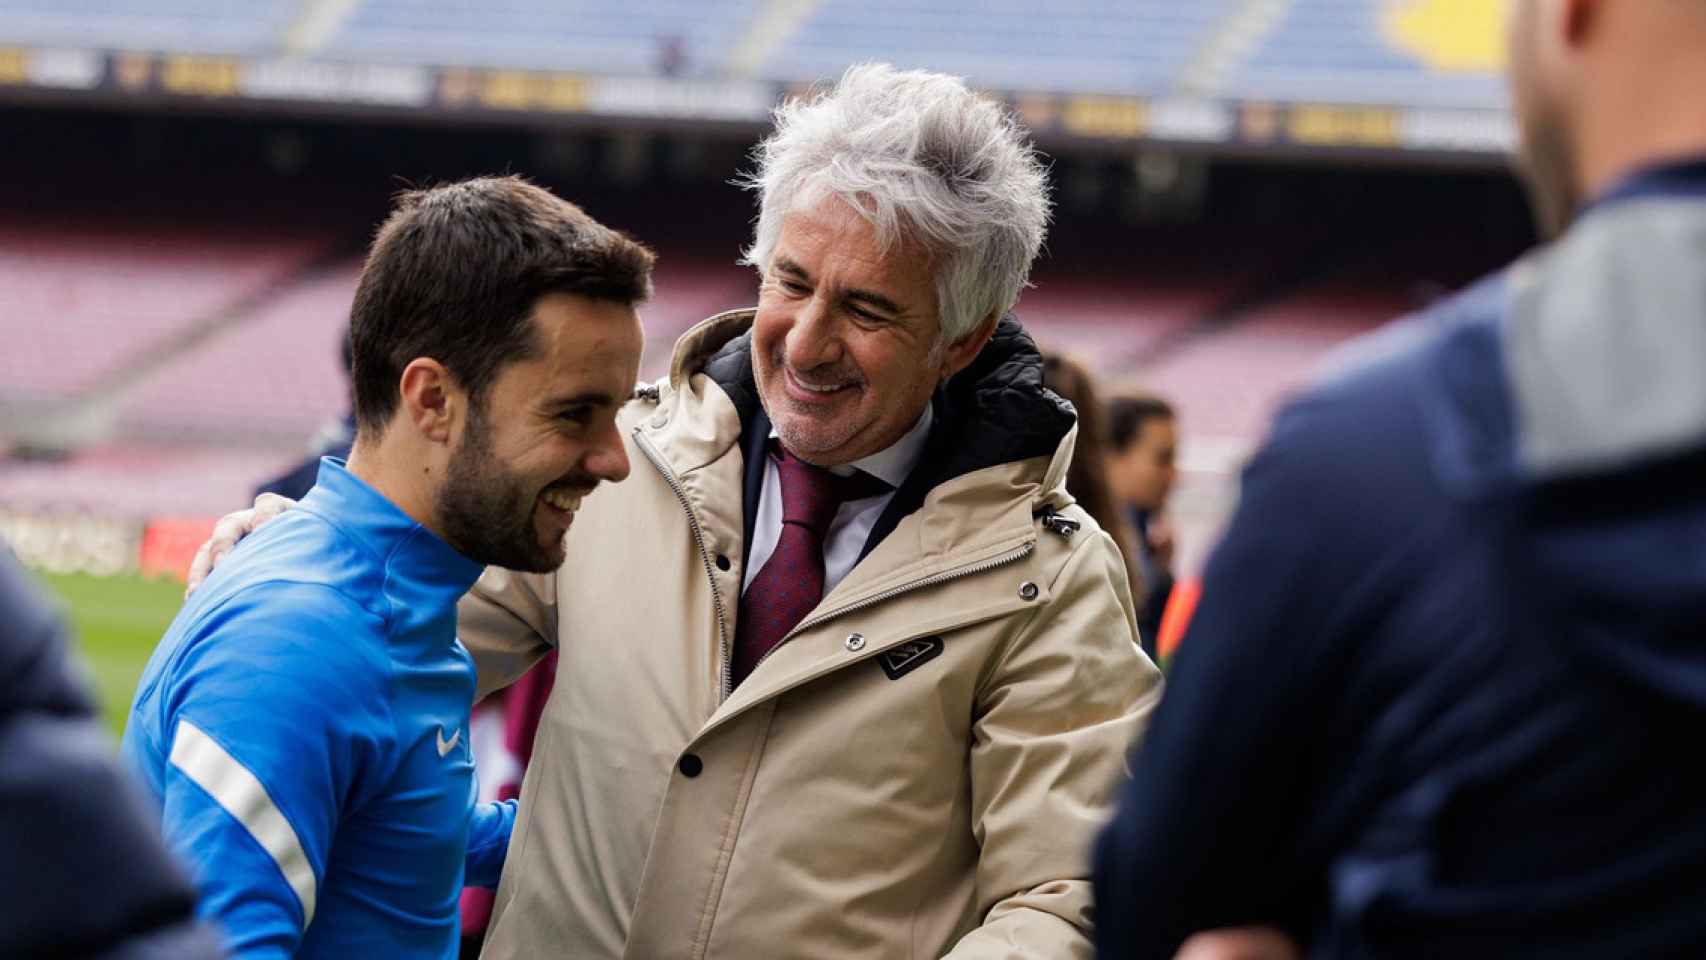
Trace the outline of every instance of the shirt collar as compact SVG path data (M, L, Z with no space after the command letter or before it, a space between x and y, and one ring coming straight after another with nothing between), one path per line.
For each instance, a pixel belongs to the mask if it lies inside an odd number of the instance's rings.
M398 590L406 580L417 599L454 601L473 586L485 567L463 555L431 531L419 524L374 488L349 471L342 459L323 457L315 486L303 499L300 507L317 513L374 552L388 572L388 590Z
M844 476L860 471L869 474L898 489L916 466L922 456L933 420L933 404L927 404L914 426L905 434L888 447L848 464L829 468L832 473ZM769 435L776 439L778 435L773 425Z

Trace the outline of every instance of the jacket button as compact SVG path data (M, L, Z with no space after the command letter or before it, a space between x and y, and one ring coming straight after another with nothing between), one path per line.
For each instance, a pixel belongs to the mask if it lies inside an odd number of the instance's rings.
M703 771L703 761L695 754L689 753L681 757L678 764L680 772L688 778L695 778Z
M1032 601L1036 599L1040 592L1039 587L1033 582L1027 581L1021 584L1018 591L1020 598L1026 601Z
M660 411L651 419L651 427L660 429L667 425L669 418L668 412L664 411Z
M720 571L728 571L731 567L731 561L727 555L718 554L715 559L715 564Z
M853 633L846 639L845 644L847 650L854 652L862 650L867 643L863 635L859 633Z

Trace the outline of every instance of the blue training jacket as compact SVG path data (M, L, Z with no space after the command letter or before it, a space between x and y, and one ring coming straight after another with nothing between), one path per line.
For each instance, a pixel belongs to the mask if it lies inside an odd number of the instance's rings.
M1202 599L1096 860L1097 930L1104 958L1169 958L1193 931L1249 925L1281 926L1317 957L1706 957L1706 768L1697 754L1706 722L1706 161L1648 170L1601 198L1560 241L1415 321L1358 346L1337 372L1287 408L1245 473L1240 506L1205 572Z
M229 948L242 957L456 957L459 939L458 897L464 884L493 886L498 880L515 814L515 803L478 804L467 722L476 685L471 658L455 635L456 603L482 571L332 459L325 460L316 486L299 505L242 542L185 604L143 672L123 742L123 755L161 806L166 840L191 866L202 896L200 914L223 927Z

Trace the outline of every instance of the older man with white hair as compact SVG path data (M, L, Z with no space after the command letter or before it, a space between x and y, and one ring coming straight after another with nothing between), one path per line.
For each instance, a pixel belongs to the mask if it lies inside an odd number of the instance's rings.
M507 684L553 647L561 652L484 951L487 958L1090 957L1089 844L1105 818L1126 750L1159 693L1159 675L1137 646L1133 606L1120 552L1063 486L1076 432L1073 409L1043 387L1039 352L1010 313L1043 240L1048 214L1045 171L1008 112L949 76L866 65L850 70L833 90L782 106L750 180L762 207L748 261L762 273L758 307L710 317L679 339L668 378L639 392L619 421L635 467L630 479L589 496L567 537L568 562L554 575L489 570L460 607L460 636L477 659L483 691Z
M1008 317L1043 239L1048 213L1045 172L1008 114L951 77L872 66L851 69L833 91L782 107L751 181L762 207L748 261L762 272L759 306L710 318L680 338L668 379L644 390L622 417L636 468L628 481L592 495L568 537L569 563L555 576L490 571L462 607L461 634L495 686L555 646L562 658L523 790L522 814L486 944L486 957L1089 957L1088 842L1104 818L1125 750L1159 689L1157 673L1138 650L1127 578L1117 548L1064 491L1075 428L1072 410L1043 389L1039 353L1018 323Z

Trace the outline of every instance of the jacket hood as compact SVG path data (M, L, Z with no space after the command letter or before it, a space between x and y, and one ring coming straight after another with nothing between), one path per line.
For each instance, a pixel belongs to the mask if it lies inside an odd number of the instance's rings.
M1062 490L1075 439L1076 415L1070 404L1044 386L1040 351L1014 315L1008 313L972 364L949 380L935 394L936 423L918 469L923 493L946 481L983 468L1036 458L1045 458L1034 480L1046 491ZM696 326L678 341L669 378L673 388L681 391L693 374L703 373L719 385L736 408L744 431L762 408L750 360L752 308L723 313Z
M1706 648L1698 630L1706 617L1706 405L1706 167L1690 189L1657 193L1624 190L1615 202L1600 202L1561 240L1457 301L1414 384L1440 485L1502 533L1512 581L1513 627L1545 629L1593 666L1673 701L1706 707Z

